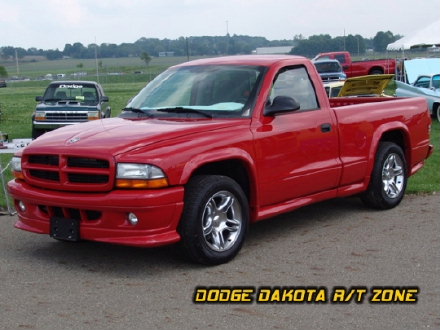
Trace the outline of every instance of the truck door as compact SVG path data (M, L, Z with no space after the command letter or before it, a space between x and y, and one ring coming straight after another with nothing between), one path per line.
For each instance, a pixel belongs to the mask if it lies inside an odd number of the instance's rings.
M339 157L337 128L330 109L321 107L317 99L315 90L305 67L301 66L283 68L277 74L267 103L270 104L276 96L288 96L293 98L301 105L299 110L263 118L263 125L255 130L255 142L258 166L260 189L260 205L265 206L324 191L337 187L340 177L341 168Z

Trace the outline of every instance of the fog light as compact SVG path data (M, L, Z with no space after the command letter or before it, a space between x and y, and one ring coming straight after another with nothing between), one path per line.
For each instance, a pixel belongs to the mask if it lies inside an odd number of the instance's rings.
M18 203L19 210L22 212L26 212L26 204L25 206L24 202L20 201Z
M129 221L131 225L137 225L139 220L138 220L137 216L133 213L129 213L128 216L128 221Z

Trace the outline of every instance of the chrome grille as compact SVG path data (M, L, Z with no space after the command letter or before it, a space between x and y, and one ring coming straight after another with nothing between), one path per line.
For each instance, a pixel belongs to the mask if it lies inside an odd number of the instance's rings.
M88 119L88 113L86 112L78 112L74 111L76 112L46 112L46 120L49 121L87 121Z

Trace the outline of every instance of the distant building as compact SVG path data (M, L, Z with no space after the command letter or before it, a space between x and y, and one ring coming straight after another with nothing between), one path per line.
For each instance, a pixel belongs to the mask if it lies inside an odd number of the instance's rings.
M160 57L172 57L174 56L174 52L172 51L169 51L165 52L159 52L158 55Z
M286 54L290 53L293 48L293 46L279 46L275 47L259 47L254 50L253 53L259 55L279 54Z

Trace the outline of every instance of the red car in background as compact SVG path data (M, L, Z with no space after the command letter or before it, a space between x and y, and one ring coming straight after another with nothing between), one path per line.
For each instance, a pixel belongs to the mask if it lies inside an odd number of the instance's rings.
M313 59L314 61L328 59L334 59L338 60L341 64L348 78L366 75L377 74L394 74L396 69L396 59L381 59L358 61L352 61L352 58L349 52L345 51L340 51L338 52L334 52L320 53Z

